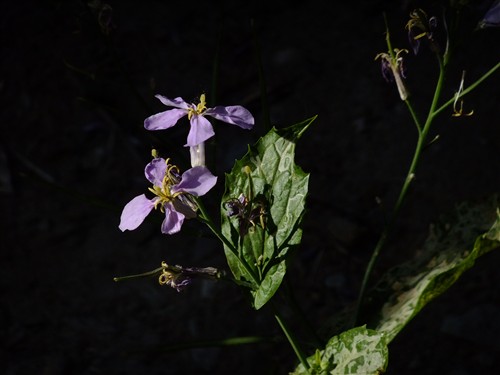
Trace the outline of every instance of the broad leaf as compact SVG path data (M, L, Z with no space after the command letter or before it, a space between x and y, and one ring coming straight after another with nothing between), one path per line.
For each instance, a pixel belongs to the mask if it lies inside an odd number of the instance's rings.
M349 330L331 338L327 344L324 350L319 350L313 355L307 359L310 366L309 372L305 370L301 363L291 375L328 375L353 374L374 375L383 373L386 369L388 361L388 350L386 341L384 335L374 330L367 329L363 326Z
M448 289L467 269L471 268L478 257L500 246L500 216L497 197L484 204L473 206L464 203L458 207L455 217L431 228L431 232L422 249L417 259L391 270L377 286L370 296L369 302L366 310L373 313L377 310L376 319L370 325L386 335L389 343L419 311L428 303Z
M316 117L284 129L273 129L253 146L241 160L236 161L231 173L226 174L225 194L222 199L222 233L232 244L224 246L229 266L236 279L247 283L251 286L255 309L259 309L272 297L280 285L286 272L286 254L300 243L302 232L300 226L307 194L309 177L294 161L296 142ZM227 216L232 213L232 217Z
M352 353L347 345L344 349L339 343L349 342L348 338L364 327L360 327L344 332L337 336L332 337L324 350L317 350L316 354L308 358L313 374L351 374L356 364L374 364L368 369L357 370L364 374L378 374L384 372L387 365L387 346L394 338L424 306L449 288L468 269L473 266L477 258L500 246L500 211L497 196L478 205L463 204L458 207L455 215L439 224L431 227L431 232L417 258L388 272L382 280L368 296L368 302L364 307L364 316L375 316L366 320L375 330L367 329L368 335L379 337L381 341L375 346L384 359L383 364L378 367L373 345L368 341L357 338L356 352ZM336 317L332 317L330 324L338 324L353 314L347 309ZM293 374L297 375L308 374L300 364Z

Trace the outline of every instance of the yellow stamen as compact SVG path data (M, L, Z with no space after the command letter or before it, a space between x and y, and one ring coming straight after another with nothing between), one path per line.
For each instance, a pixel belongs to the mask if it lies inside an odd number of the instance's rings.
M206 105L205 94L202 94L200 97L200 102L197 106L197 112L201 114L202 112L206 110Z
M160 186L155 185L147 189L159 198L154 202L154 208L157 209L159 208L162 213L164 213L164 204L171 202L179 196L185 193L181 191L173 193L171 191L171 187L179 183L179 179L175 176L179 174L179 170L177 166L168 164L170 159L165 160L167 167Z
M206 103L205 94L202 94L200 97L200 103L196 105L195 109L190 107L188 110L188 118L190 121L194 114L195 115L200 115L207 109L206 107Z

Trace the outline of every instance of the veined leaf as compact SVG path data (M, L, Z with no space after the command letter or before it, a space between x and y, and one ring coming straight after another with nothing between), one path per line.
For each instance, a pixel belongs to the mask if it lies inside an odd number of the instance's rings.
M430 234L419 254L418 258L391 270L385 276L368 295L368 302L364 307L364 316L369 317L373 314L374 318L365 319L375 330L367 329L363 326L349 330L331 338L324 350L317 350L316 354L308 358L312 374L354 374L353 369L362 364L370 364L369 368L357 368L360 374L380 374L385 371L388 356L386 347L424 306L445 291L468 269L473 266L477 258L500 246L500 213L498 196L477 205L463 204L458 207L454 216L431 228ZM308 374L300 364L293 374L297 375ZM344 321L352 312L342 311L340 321ZM373 337L374 342L363 338L363 334ZM339 323L339 319L332 317L331 321ZM345 344L355 340L356 344ZM356 351L352 351L352 346L356 346Z
M255 309L259 309L272 297L280 285L286 272L286 256L289 251L300 243L302 231L300 226L304 211L309 176L294 162L296 142L316 117L314 117L285 129L273 129L253 146L242 159L236 161L231 173L226 174L226 190L222 200L222 234L231 241L232 247L224 246L229 266L236 279L251 283ZM228 203L234 208L233 216L229 217Z
M305 370L301 363L291 375L331 375L350 374L357 375L361 374L366 375L373 375L382 374L386 369L388 361L388 350L386 341L384 335L374 330L368 329L364 326L351 329L331 338L327 344L324 350L319 350L313 355L307 359L310 366L309 372Z
M369 302L366 307L368 312L378 311L376 318L370 325L386 335L389 343L423 307L446 290L459 279L463 272L472 267L477 258L500 246L500 213L498 209L498 201L496 197L483 204L474 206L463 204L457 208L456 216L450 220L432 227L429 235L418 258L394 269L389 272L369 296Z

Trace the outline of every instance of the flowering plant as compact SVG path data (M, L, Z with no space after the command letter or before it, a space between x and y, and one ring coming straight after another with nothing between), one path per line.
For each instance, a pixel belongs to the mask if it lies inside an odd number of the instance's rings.
M220 201L220 226L204 206L201 197L216 185L218 180L205 164L205 142L214 135L214 129L207 116L249 130L254 127L254 116L243 106L219 106L207 108L204 93L198 104L188 103L179 97L172 100L160 95L155 95L163 104L174 108L148 117L143 124L147 130L165 130L175 125L186 115L191 126L185 146L190 147L192 168L183 173L167 159L162 159L153 151L154 159L145 168L145 176L154 186L148 190L155 195L150 199L143 194L132 199L123 210L119 227L122 231L136 229L155 207L166 215L160 230L163 234L172 235L180 232L184 219L199 219L221 242L230 273L210 267L172 266L163 261L161 267L141 275L159 274L159 283L182 291L196 278L229 280L245 290L255 311L270 303L274 315L300 362L293 374L379 374L385 372L388 364L388 345L408 323L425 305L452 285L467 268L471 267L475 259L500 245L500 215L497 197L477 206L463 205L449 226L434 229L426 243L421 257L389 272L370 289L373 277L372 272L398 217L400 209L415 178L423 149L431 143L428 139L434 120L448 108L453 107L453 117L472 114L463 112L463 98L500 68L500 62L465 89L463 73L455 95L443 100L444 79L451 56L450 39L446 28L440 29L437 17L429 17L423 10L415 9L406 25L412 50L417 54L425 37L437 61L438 77L435 90L426 115L422 116L414 109L405 80L409 74L403 64L405 49L393 48L387 26L386 35L387 51L375 55L382 63L382 75L389 82L395 81L400 98L405 104L417 130L417 145L398 197L366 267L356 305L347 308L336 317L340 326L328 340L307 348L308 356L286 323L274 300L282 284L293 254L299 250L303 233L302 220L305 214L309 177L295 162L295 149L299 140L317 117L313 117L286 128L271 129L256 142L225 176L225 191ZM438 42L439 32L444 33L444 50ZM477 230L463 231L464 225ZM492 17L488 15L489 25Z

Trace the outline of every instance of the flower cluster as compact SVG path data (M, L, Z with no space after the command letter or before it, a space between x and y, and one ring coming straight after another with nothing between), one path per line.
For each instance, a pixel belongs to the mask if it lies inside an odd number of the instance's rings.
M140 225L153 209L158 209L166 215L160 230L165 234L173 234L179 232L185 218L195 218L198 207L193 197L202 196L215 186L217 179L204 164L204 142L215 134L212 125L204 116L209 116L227 123L233 124L245 129L251 129L254 124L254 118L248 110L241 106L217 106L213 108L206 108L205 94L201 94L199 104L187 103L180 96L172 100L160 95L155 96L164 104L175 108L150 116L144 121L144 125L147 130L160 130L172 127L183 117L187 115L190 122L190 129L186 145L190 147L192 168L186 171L181 175L177 166L170 164L168 159L159 158L153 149L153 155L154 159L145 166L145 177L154 185L148 190L155 195L151 199L142 194L135 197L125 206L122 212L119 227L122 231L135 229Z

